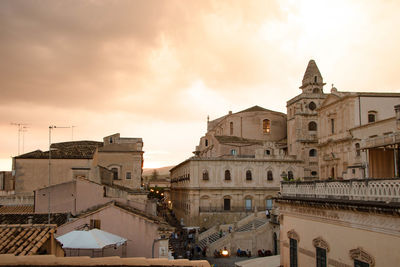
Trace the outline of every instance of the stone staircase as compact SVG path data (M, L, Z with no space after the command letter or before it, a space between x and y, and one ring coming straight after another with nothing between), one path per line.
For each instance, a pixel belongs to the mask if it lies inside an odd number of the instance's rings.
M240 227L236 230L234 231L239 232L251 231L260 227L266 223L267 223L267 219L265 218L257 218Z
M198 246L202 249L206 246L208 245L206 244L211 244L215 242L226 235L226 233L222 235L222 237L219 236L221 235L217 232L216 232L199 241Z

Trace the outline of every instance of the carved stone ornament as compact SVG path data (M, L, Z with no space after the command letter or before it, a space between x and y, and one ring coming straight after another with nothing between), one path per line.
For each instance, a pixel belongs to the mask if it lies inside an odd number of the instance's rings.
M297 233L297 231L296 233L293 229L287 232L287 234L288 238L297 240L298 242L300 241L299 236Z
M369 267L374 267L375 262L372 256L360 247L358 247L358 248L350 250L350 256L353 260L357 260L368 263L371 266Z
M314 247L318 247L324 249L328 252L330 251L329 246L327 242L323 239L321 238L323 237L318 237L314 239L313 240L312 242Z

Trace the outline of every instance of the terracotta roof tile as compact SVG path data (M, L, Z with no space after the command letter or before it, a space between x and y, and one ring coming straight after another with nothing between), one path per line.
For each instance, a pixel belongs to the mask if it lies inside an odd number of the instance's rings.
M36 214L32 213L14 214L1 214L0 212L0 224L39 224L48 223L48 214ZM55 224L59 226L67 222L70 215L67 213L52 213L50 217L50 222L51 224ZM1 232L0 235L1 237Z
M0 254L28 255L34 255L41 247L51 236L52 233L54 233L57 226L55 225L33 224L27 224L23 225L15 224L13 225L0 225L1 233L2 237L0 240Z
M32 205L16 205L12 206L0 206L0 214L14 214L33 213L34 211L34 206Z
M54 159L92 159L95 152L97 148L103 146L103 142L89 141L75 141L72 142L55 143L51 145L52 150L51 151L51 157ZM28 159L26 158L41 159L45 159L49 158L49 151L36 150L31 152L20 155L16 157L17 159L21 158Z

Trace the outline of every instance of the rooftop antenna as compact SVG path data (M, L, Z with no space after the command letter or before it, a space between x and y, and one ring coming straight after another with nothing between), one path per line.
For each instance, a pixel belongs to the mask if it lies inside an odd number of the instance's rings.
M10 123L11 125L18 126L18 155L20 155L20 137L22 131L23 133L23 129L27 127L25 126L29 124L23 123L12 123L14 122Z
M22 133L22 152L24 155L24 151L25 137L25 132L29 131L26 129L30 127L24 126L23 126L21 131Z

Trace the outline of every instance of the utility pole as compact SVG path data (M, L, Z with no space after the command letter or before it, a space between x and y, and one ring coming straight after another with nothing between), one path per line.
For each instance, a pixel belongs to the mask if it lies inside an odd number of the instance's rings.
M10 124L18 127L18 155L20 155L20 136L21 132L23 132L25 128L28 128L25 126L29 124L21 123L10 123Z

